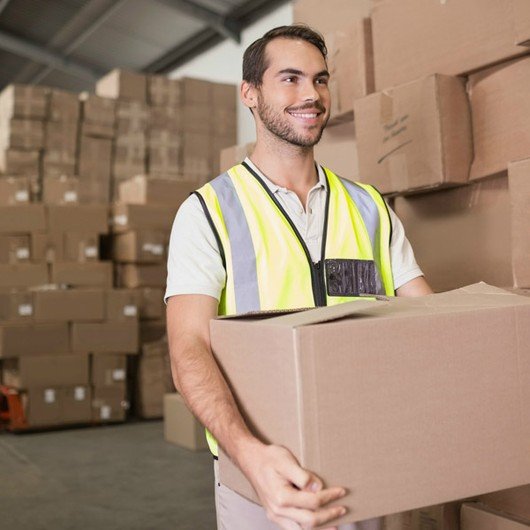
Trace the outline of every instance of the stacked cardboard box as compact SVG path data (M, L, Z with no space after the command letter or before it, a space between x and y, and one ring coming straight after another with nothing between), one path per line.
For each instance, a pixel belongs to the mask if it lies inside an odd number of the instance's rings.
M164 436L166 441L181 447L195 451L206 450L207 446L204 429L187 407L182 396L177 393L169 393L164 396L163 404L164 426Z

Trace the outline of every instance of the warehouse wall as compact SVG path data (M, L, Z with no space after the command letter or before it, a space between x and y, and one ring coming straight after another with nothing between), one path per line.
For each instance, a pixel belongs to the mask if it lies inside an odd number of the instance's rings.
M243 54L246 47L268 30L274 27L292 22L292 6L290 1L247 28L242 33L242 43L238 44L231 41L226 41L171 72L170 77L191 76L205 79L216 82L234 83L238 84L241 79L241 67ZM240 103L238 109L238 144L255 141L254 122L248 110Z

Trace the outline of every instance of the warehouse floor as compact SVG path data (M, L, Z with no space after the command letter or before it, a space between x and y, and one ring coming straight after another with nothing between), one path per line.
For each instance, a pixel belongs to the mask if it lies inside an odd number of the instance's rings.
M0 433L0 528L23 530L76 529L91 530L137 529L210 530L215 528L212 457L206 452L194 453L166 443L163 438L163 422L157 421L19 435Z

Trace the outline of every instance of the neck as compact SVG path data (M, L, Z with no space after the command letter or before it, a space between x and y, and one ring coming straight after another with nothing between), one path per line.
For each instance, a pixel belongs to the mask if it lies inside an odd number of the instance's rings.
M298 194L305 196L308 190L312 188L318 181L318 175L315 166L313 148L296 146L275 138L259 137L250 159L274 184L294 191Z

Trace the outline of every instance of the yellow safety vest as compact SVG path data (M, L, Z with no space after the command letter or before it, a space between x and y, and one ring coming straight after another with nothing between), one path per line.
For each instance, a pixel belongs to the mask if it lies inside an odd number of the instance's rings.
M314 264L306 245L291 219L261 177L244 161L205 185L196 192L217 241L226 272L226 282L219 305L219 315L241 314L249 311L287 309L333 305L372 295L395 296L390 256L391 222L386 204L377 190L369 185L349 181L338 177L327 168L323 168L328 186L326 201L321 260ZM207 430L208 443L213 454L217 456L217 442Z

